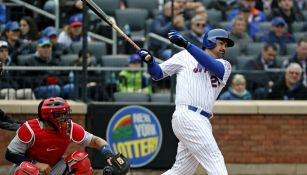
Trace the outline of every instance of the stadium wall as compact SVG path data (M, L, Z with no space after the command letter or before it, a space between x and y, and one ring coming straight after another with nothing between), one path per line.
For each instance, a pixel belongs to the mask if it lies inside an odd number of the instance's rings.
M248 175L257 174L261 175L270 174L300 175L307 174L307 141L306 137L307 131L307 114L306 101L217 101L214 110L214 116L212 120L213 132L227 163L229 174L243 174ZM35 116L37 105L39 101L3 101L0 101L1 108L15 119L21 121L33 118ZM72 105L72 113L74 121L86 127L85 114L92 112L86 110L90 109L86 104L70 101ZM4 158L6 147L15 134L14 132L1 130L2 136L0 139L0 165L10 165ZM176 144L167 145L170 150L176 150ZM70 147L69 152L79 148L77 147ZM203 175L203 171L200 167L197 172ZM170 123L170 116L164 117ZM172 111L174 106L170 105ZM112 103L107 104L112 106Z

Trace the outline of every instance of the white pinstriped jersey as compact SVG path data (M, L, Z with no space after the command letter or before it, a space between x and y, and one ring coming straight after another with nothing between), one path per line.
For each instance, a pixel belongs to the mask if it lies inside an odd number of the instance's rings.
M170 76L177 73L176 95L175 104L178 105L192 105L202 109L209 113L212 113L213 106L215 101L222 89L226 84L231 72L231 64L227 61L223 59L216 59L224 64L225 70L223 80L221 80L214 75L210 73L207 69L200 65L196 60L186 49L176 54L166 61L160 64L160 66L163 72L163 77Z

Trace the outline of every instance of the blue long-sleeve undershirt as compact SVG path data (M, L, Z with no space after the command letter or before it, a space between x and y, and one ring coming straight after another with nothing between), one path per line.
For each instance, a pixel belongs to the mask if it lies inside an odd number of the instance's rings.
M186 49L197 61L200 64L207 69L216 76L220 79L222 80L224 76L225 70L224 65L220 62L216 60L199 48L194 45L190 43L189 44Z
M6 154L5 156L7 160L18 165L20 165L22 162L27 161L33 163L37 162L35 160L31 160L31 159L22 154L13 153L13 152L8 149L7 148Z
M163 77L163 73L161 67L153 60L152 62L148 64L148 71L150 75L151 75L154 80L158 80L162 78Z

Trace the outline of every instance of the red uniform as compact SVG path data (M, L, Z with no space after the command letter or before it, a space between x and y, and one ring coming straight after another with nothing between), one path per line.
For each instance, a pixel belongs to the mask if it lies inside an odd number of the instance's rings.
M64 135L57 131L40 128L38 119L34 119L26 122L22 125L18 131L18 137L21 141L25 143L29 143L33 140L31 147L25 152L27 157L36 161L49 164L52 167L61 159L71 140L77 143L83 142L85 136L85 132L83 128L79 125L71 121L71 126L69 134Z

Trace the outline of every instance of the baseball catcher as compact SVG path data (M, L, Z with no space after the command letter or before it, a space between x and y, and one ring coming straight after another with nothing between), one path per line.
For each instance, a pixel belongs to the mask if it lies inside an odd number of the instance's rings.
M60 97L54 97L42 100L38 106L38 118L26 121L18 130L16 135L8 146L6 153L6 159L14 164L10 173L12 175L81 175L93 175L93 170L88 155L85 151L81 150L75 152L63 158L66 149L71 142L75 143L84 147L88 146L98 149L108 165L106 168L106 172L113 175L123 175L127 173L130 165L126 158L122 154L114 155L105 140L84 130L83 127L73 122L70 116L71 109L69 103Z

